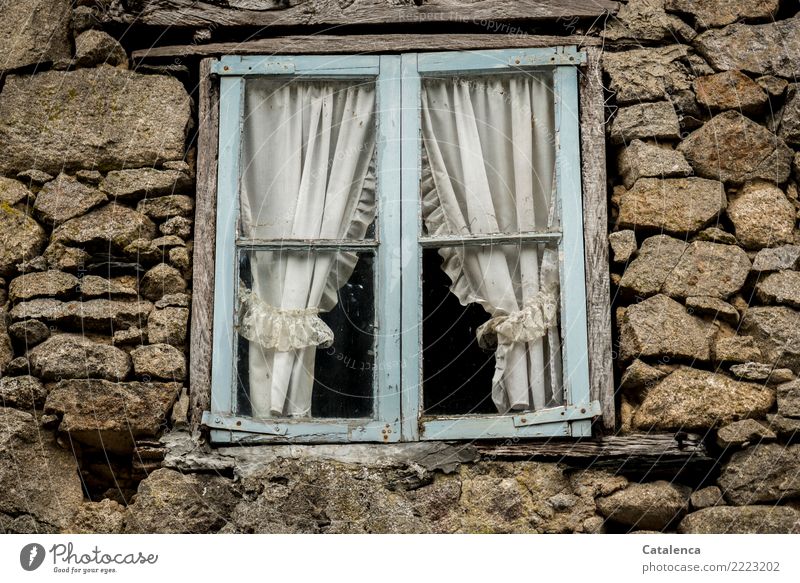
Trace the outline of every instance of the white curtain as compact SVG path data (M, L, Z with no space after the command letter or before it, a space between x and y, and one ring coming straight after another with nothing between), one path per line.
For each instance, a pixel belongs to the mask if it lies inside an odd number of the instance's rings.
M280 81L265 79L246 82L241 195L241 230L244 237L273 240L292 239L363 239L375 214L375 189L373 155L375 147L374 84L331 81ZM338 289L349 279L357 260L356 254L331 251L279 251L249 251L252 288L240 287L239 333L249 341L249 383L253 417L305 417L310 415L316 347L330 345L334 334L317 315L336 306Z
M548 73L524 75L424 80L422 93L423 167L423 219L429 235L476 235L494 233L517 233L558 227L553 192L555 159L552 81ZM530 243L509 245L442 247L443 269L451 279L451 290L463 305L478 303L493 317L476 331L480 345L495 348L496 364L491 396L499 412L540 409L559 400L560 354L557 326L558 304L558 257L555 248Z

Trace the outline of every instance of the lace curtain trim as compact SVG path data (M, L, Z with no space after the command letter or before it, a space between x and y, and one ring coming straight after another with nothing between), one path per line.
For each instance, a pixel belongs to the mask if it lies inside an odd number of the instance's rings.
M478 328L476 334L479 345L485 349L494 349L500 346L516 343L527 343L543 337L549 329L557 326L558 310L558 299L557 290L551 289L539 291L534 297L527 301L522 309L509 314L493 317Z
M332 330L318 316L320 310L316 308L296 309L282 309L269 305L248 289L241 286L239 296L239 333L246 339L257 343L265 349L286 352L314 346L326 348L332 345L334 338Z

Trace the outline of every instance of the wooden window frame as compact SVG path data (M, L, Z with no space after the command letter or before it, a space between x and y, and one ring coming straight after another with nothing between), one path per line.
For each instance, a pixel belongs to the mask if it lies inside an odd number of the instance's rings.
M584 353L589 365L572 380L571 401L578 407L562 407L518 415L497 415L482 419L471 417L439 417L433 422L419 417L419 390L402 390L402 415L388 400L374 423L350 421L332 422L325 420L305 422L248 419L226 414L225 403L212 404L211 388L213 369L225 368L212 350L213 328L215 241L221 237L216 228L217 182L231 179L217 174L218 154L222 164L227 153L217 147L220 123L220 73L227 66L221 85L231 83L240 74L252 74L257 63L279 63L281 58L205 58L201 63L198 152L198 191L190 364L192 417L195 427L202 424L210 428L212 441L224 443L292 441L296 442L409 441L432 439L474 439L544 437L588 437L593 432L590 417L601 413L603 428L613 429L615 423L611 344L607 235L607 221L602 88L597 47L585 47L582 52L553 46L546 49L506 52L503 56L526 55L533 59L570 59L583 66L579 76L575 66L555 67L573 103L580 103L579 120L573 116L568 147L574 151L568 157L571 164L560 168L561 180L581 176L581 182L568 187L577 190L577 222L582 222L583 248L578 245L579 237L564 237L576 245L566 255L582 258L579 272L586 291L585 298L565 293L561 308L586 322L585 340L566 335L567 354ZM443 71L462 70L475 60L476 53L454 53L433 56L429 53L420 59ZM418 177L407 171L402 178L403 199L418 190ZM417 54L385 57L386 64L394 62L405 69L416 63ZM402 144L404 158L419 151L420 143L406 132ZM403 87L404 99L420 99L409 69ZM405 284L403 303L417 305L419 291ZM406 211L403 226L404 234L418 230L418 221ZM403 357L405 377L420 364ZM415 345L420 339L406 335L402 342ZM222 111L222 124L227 116L236 116L234 111ZM382 380L386 387L400 379ZM570 337L580 348L569 347ZM580 168L573 166L580 157Z

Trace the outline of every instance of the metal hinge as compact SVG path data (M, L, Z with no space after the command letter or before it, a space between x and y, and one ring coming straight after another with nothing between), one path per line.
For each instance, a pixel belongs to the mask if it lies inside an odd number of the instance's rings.
M593 401L589 403L571 405L542 410L514 416L513 421L515 427L521 427L553 422L589 419L601 415L601 407L599 401Z

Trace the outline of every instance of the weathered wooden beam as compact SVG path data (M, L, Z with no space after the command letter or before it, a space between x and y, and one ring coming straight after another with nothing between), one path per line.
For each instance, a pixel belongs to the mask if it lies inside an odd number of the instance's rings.
M615 427L615 400L612 361L613 348L612 343L609 263L605 139L604 96L600 59L603 52L598 48L590 46L587 50L587 65L580 75L580 115L586 290L588 326L588 348L591 399L600 401L602 409L602 423L606 430L613 431Z
M106 10L101 16L106 22L177 27L204 27L329 26L362 24L406 24L424 22L447 23L471 23L485 27L491 32L509 32L502 27L505 22L552 19L593 18L617 10L619 3L611 0L420 0L234 0L136 0L128 3L129 9Z
M193 429L199 429L203 412L210 409L214 287L216 203L219 117L219 85L211 78L211 64L214 59L204 59L200 64L200 73L198 115L197 172L193 259L193 279L190 348L190 422Z
M519 35L493 34L408 35L396 34L375 35L371 34L342 36L328 35L306 35L284 36L241 42L179 45L156 47L134 51L132 56L135 63L157 58L208 57L232 54L241 55L310 54L348 54L389 53L487 49L498 48L537 48L563 45L586 46L597 46L602 41L598 38L578 36Z

